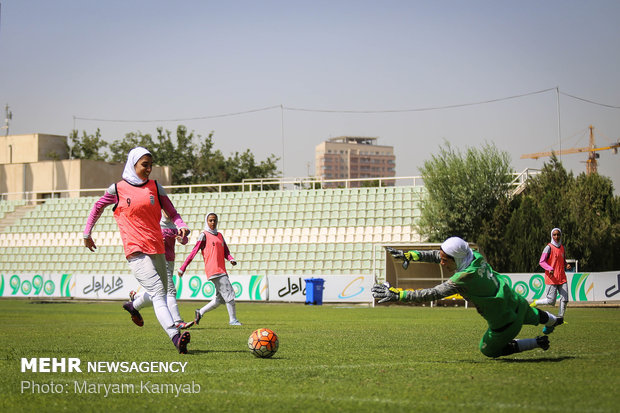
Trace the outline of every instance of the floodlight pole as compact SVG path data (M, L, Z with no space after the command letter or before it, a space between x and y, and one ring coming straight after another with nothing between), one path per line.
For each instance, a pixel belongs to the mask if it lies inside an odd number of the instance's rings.
M560 95L559 86L556 86L557 104L557 111L558 129L559 149L558 153L560 158L559 159L561 163L562 152L562 148L561 127L561 122L560 101Z
M9 132L9 127L10 121L12 118L12 113L8 104L6 104L5 107L5 125L1 127L0 128L1 129L6 129L5 136L8 136Z
M286 177L285 176L285 172L284 153L285 142L284 131L284 109L283 104L280 105L281 109L281 131L282 151L282 178Z

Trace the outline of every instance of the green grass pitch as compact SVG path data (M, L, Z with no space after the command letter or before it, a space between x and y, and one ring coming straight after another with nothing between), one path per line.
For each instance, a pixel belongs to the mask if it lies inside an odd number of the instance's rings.
M223 306L205 315L200 325L193 328L189 355L179 355L157 323L152 309L142 310L146 326L139 328L133 324L119 302L90 303L70 302L41 303L27 300L1 300L0 304L2 357L0 364L0 405L5 412L30 411L172 411L179 408L191 411L237 412L241 411L462 412L616 412L620 410L620 308L567 308L567 323L550 335L551 347L548 351L536 350L497 359L487 359L478 350L478 341L487 327L474 309L395 306L370 308L366 307L311 306L292 304L237 303L237 311L242 327L228 327L226 310ZM187 361L185 373L98 373L85 371L86 363L95 361L158 362ZM82 373L43 373L21 372L21 358L80 358ZM247 337L258 327L272 328L280 337L280 349L272 359L254 358L247 348ZM166 390L168 385L200 385L198 393L151 392L140 391L141 382ZM99 386L135 387L135 393L84 393L78 389L85 384ZM181 314L191 320L197 303L181 302ZM542 327L525 326L519 338L541 335ZM39 385L39 391L23 390L24 382Z

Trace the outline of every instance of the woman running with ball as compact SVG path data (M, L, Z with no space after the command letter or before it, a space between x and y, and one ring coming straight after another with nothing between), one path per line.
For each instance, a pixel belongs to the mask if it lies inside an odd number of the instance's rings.
M122 176L122 180L110 186L102 197L94 204L87 221L83 236L85 246L93 252L97 248L90 234L106 206L114 205L113 210L121 236L127 261L136 279L152 299L155 314L162 327L180 353L187 354L187 346L190 341L190 335L187 331L182 334L178 331L166 302L167 280L164 242L162 237L160 223L162 209L166 211L169 217L179 229L179 236L184 237L189 234L189 230L177 212L162 186L155 181L149 179L154 159L148 149L136 147L129 152L126 164ZM131 315L136 324L142 325L142 318L130 302L123 306Z

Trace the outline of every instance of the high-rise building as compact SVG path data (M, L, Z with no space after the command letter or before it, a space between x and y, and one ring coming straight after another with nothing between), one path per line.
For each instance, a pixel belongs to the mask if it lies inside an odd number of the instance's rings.
M315 174L317 178L326 180L333 179L376 178L395 177L395 156L392 146L376 145L378 137L364 137L342 136L328 139L315 147ZM325 187L341 186L337 183L325 183ZM361 186L361 182L352 182L350 186L355 187ZM387 185L393 185L394 181L389 181Z

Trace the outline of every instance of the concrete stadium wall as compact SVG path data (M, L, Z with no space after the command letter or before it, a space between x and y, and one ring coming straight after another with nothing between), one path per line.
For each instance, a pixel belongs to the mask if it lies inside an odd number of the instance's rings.
M78 197L84 195L101 195L101 188L106 188L111 184L120 180L124 165L120 163L109 163L101 161L73 159L75 160L46 161L31 163L0 164L0 193L11 193L5 198L9 200L23 199L32 194L23 194L37 191L38 195L65 192L62 197ZM165 186L171 184L171 172L170 167L154 166L151 177ZM99 188L96 192L84 190L88 188Z

